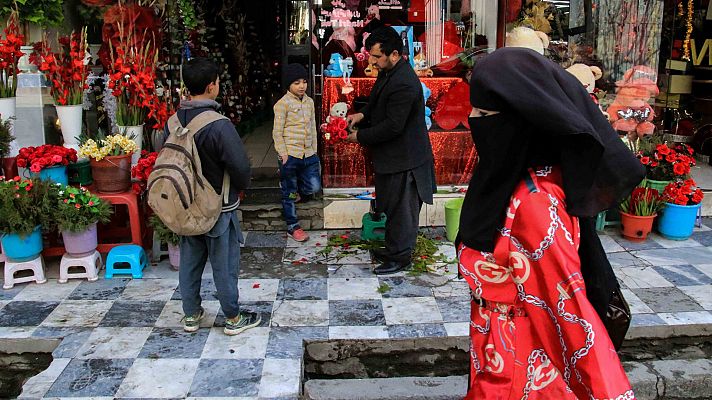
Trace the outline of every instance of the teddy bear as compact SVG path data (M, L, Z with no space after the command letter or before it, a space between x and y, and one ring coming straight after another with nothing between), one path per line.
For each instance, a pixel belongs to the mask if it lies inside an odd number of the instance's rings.
M547 49L549 45L549 39L546 33L539 31L537 31L527 27L520 26L513 29L506 34L505 47L520 47L529 48L543 55L545 49Z
M348 109L348 104L344 102L338 102L331 106L330 115L326 119L327 123L331 122L332 117L344 118L345 119L347 115Z
M348 132L346 131L348 124L346 121L346 117L349 107L347 103L343 102L338 102L331 106L329 117L328 115L325 122L320 125L320 129L324 135L324 139L329 143L336 143L337 141L346 139Z
M597 104L605 117L610 120L608 113L604 111L599 102L598 97L594 94L595 86L595 81L602 77L602 72L600 68L596 66L589 66L585 64L577 63L565 69L580 81L591 97L595 104Z
M616 97L607 110L610 116L613 128L619 131L627 132L630 140L652 134L655 128L652 122L655 116L654 110L648 102L650 98L654 98L660 93L656 83L657 73L652 69L643 65L636 65L625 72L623 79L616 83Z
M339 77L343 75L343 72L341 67L343 58L341 54L337 53L332 53L329 61L329 65L327 67L324 71L324 75L328 77Z

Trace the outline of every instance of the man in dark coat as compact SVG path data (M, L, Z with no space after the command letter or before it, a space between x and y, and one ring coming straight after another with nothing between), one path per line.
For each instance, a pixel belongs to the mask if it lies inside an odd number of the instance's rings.
M368 147L372 156L375 173L376 211L386 213L385 251L374 251L374 257L383 264L375 268L374 274L391 274L410 267L418 231L419 215L423 202L432 204L435 182L432 150L425 122L425 106L421 83L409 63L402 59L403 44L399 35L391 26L375 30L366 41L366 47L370 53L369 63L379 70L379 75L371 92L368 105L358 113L348 117L350 131L349 140Z

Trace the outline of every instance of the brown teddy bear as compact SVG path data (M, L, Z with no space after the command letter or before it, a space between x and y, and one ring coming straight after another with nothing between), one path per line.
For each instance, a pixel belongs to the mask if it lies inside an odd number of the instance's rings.
M595 86L595 81L602 77L602 72L600 68L596 66L589 66L585 64L575 63L565 70L577 78L588 92L592 99L599 107L599 108L605 117L610 120L609 114L603 110L599 103L598 97L594 94Z
M634 139L633 135L639 137L652 134L656 128L652 122L655 116L654 110L647 101L660 93L656 83L657 73L645 65L637 65L626 71L622 80L616 82L616 97L607 110L614 129L629 133L629 139Z

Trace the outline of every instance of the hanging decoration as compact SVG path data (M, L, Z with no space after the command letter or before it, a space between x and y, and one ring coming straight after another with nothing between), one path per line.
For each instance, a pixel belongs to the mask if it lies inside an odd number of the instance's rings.
M683 43L683 51L682 60L690 61L690 44L691 36L693 29L694 0L688 0L687 5L686 27L686 31L685 36ZM682 18L685 14L683 6L683 0L678 3L678 16Z

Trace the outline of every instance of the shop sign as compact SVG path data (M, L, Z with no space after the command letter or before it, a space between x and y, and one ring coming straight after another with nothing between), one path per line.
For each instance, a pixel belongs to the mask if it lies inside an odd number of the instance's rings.
M704 40L702 47L698 53L696 45L696 41L693 39L689 42L691 42L691 47L692 61L694 66L698 66L702 65L707 66L712 66L712 39L708 39ZM705 60L705 56L707 54L706 63L702 64Z
M402 5L400 0L380 0L377 4L378 8L381 9L392 9L396 10L403 9Z

